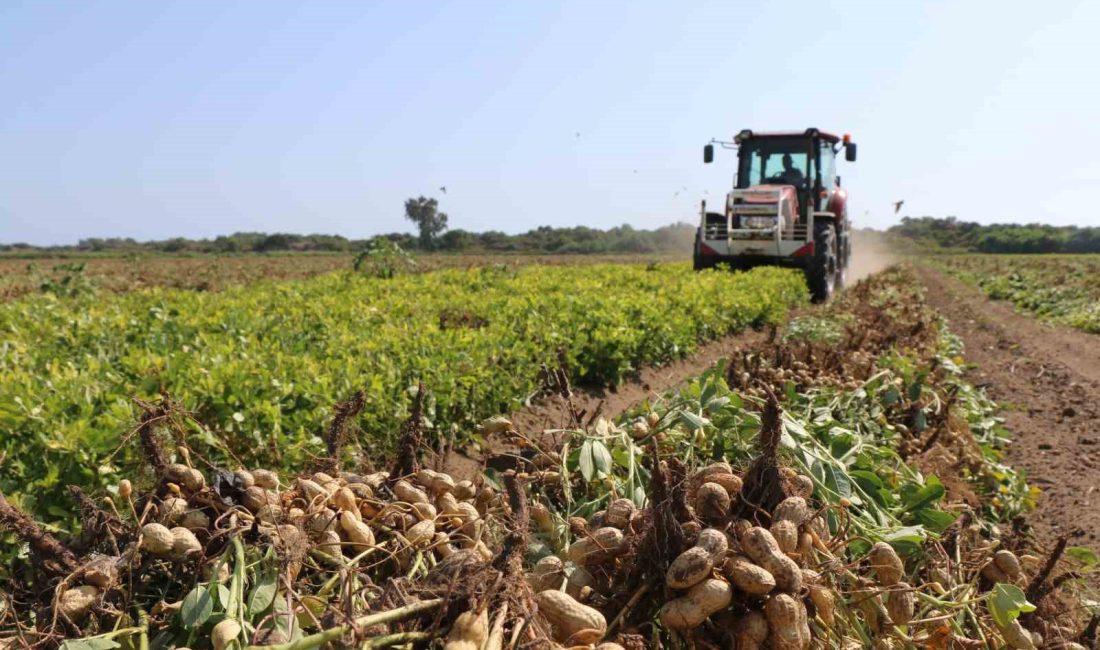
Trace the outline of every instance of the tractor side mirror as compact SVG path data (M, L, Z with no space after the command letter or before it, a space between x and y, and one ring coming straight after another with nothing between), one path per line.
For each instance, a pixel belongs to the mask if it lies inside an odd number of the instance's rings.
M854 142L850 142L845 145L845 157L846 161L851 162L856 161L857 155L857 146Z
M712 162L714 157L714 149L712 144L707 144L704 148L703 160L706 165Z

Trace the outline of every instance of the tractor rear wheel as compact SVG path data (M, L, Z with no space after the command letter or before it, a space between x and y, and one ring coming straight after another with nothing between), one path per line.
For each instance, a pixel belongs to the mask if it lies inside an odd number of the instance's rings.
M814 255L809 266L806 270L807 279L813 301L818 303L827 301L835 291L838 272L838 251L836 234L834 224L827 222L819 222L814 224Z

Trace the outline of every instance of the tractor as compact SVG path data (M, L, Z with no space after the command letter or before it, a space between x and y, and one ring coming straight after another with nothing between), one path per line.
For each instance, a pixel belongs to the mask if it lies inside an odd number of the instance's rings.
M843 146L846 161L856 161L857 147L848 134L841 137L812 128L801 132L756 133L743 129L732 142L713 140L704 146L704 163L712 163L716 146L737 151L738 166L732 190L727 195L723 212L709 212L703 200L693 256L694 269L701 270L724 264L738 271L762 265L779 265L803 269L814 301L823 302L845 283L851 255L850 223L847 217L847 195L836 173L836 155Z

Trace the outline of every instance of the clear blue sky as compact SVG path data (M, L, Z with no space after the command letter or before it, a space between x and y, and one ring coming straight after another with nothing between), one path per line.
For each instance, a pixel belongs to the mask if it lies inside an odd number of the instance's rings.
M519 232L542 224L652 227L678 220L694 221L699 198L718 199L730 183L732 156L703 167L700 148L712 136L728 137L741 128L820 128L851 132L861 147L859 163L840 166L857 222L880 228L894 222L890 201L906 199L903 214L957 215L967 220L1100 224L1095 198L1100 186L1100 2L728 2L246 2L5 2L0 5L0 242L69 243L91 236L206 237L242 230L339 233L351 237L412 228L402 217L402 200L420 194L437 196L455 228Z

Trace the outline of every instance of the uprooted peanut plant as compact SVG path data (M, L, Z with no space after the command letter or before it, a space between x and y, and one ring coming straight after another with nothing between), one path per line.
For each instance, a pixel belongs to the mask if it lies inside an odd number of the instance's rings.
M568 430L519 433L500 417L484 424L482 434L517 444L504 472L456 477L442 471L445 459L423 451L430 436L416 407L402 432L399 456L383 464L342 458L338 434L309 471L287 476L259 467L210 467L185 444L172 449L162 434L187 416L167 402L147 406L139 436L148 471L118 484L110 496L73 493L84 524L80 536L61 540L4 502L0 522L19 537L24 548L9 572L0 614L0 644L77 649L268 646L285 650L318 647L442 647L454 650L521 648L886 648L1081 647L1094 641L1096 620L1079 589L1094 558L1088 550L1033 546L1025 519L1035 494L999 457L1007 439L987 398L961 378L958 345L928 313L906 272L892 271L858 285L825 311L793 323L769 342L745 349L679 391L613 421L577 415ZM354 401L336 409L345 416L355 410Z

